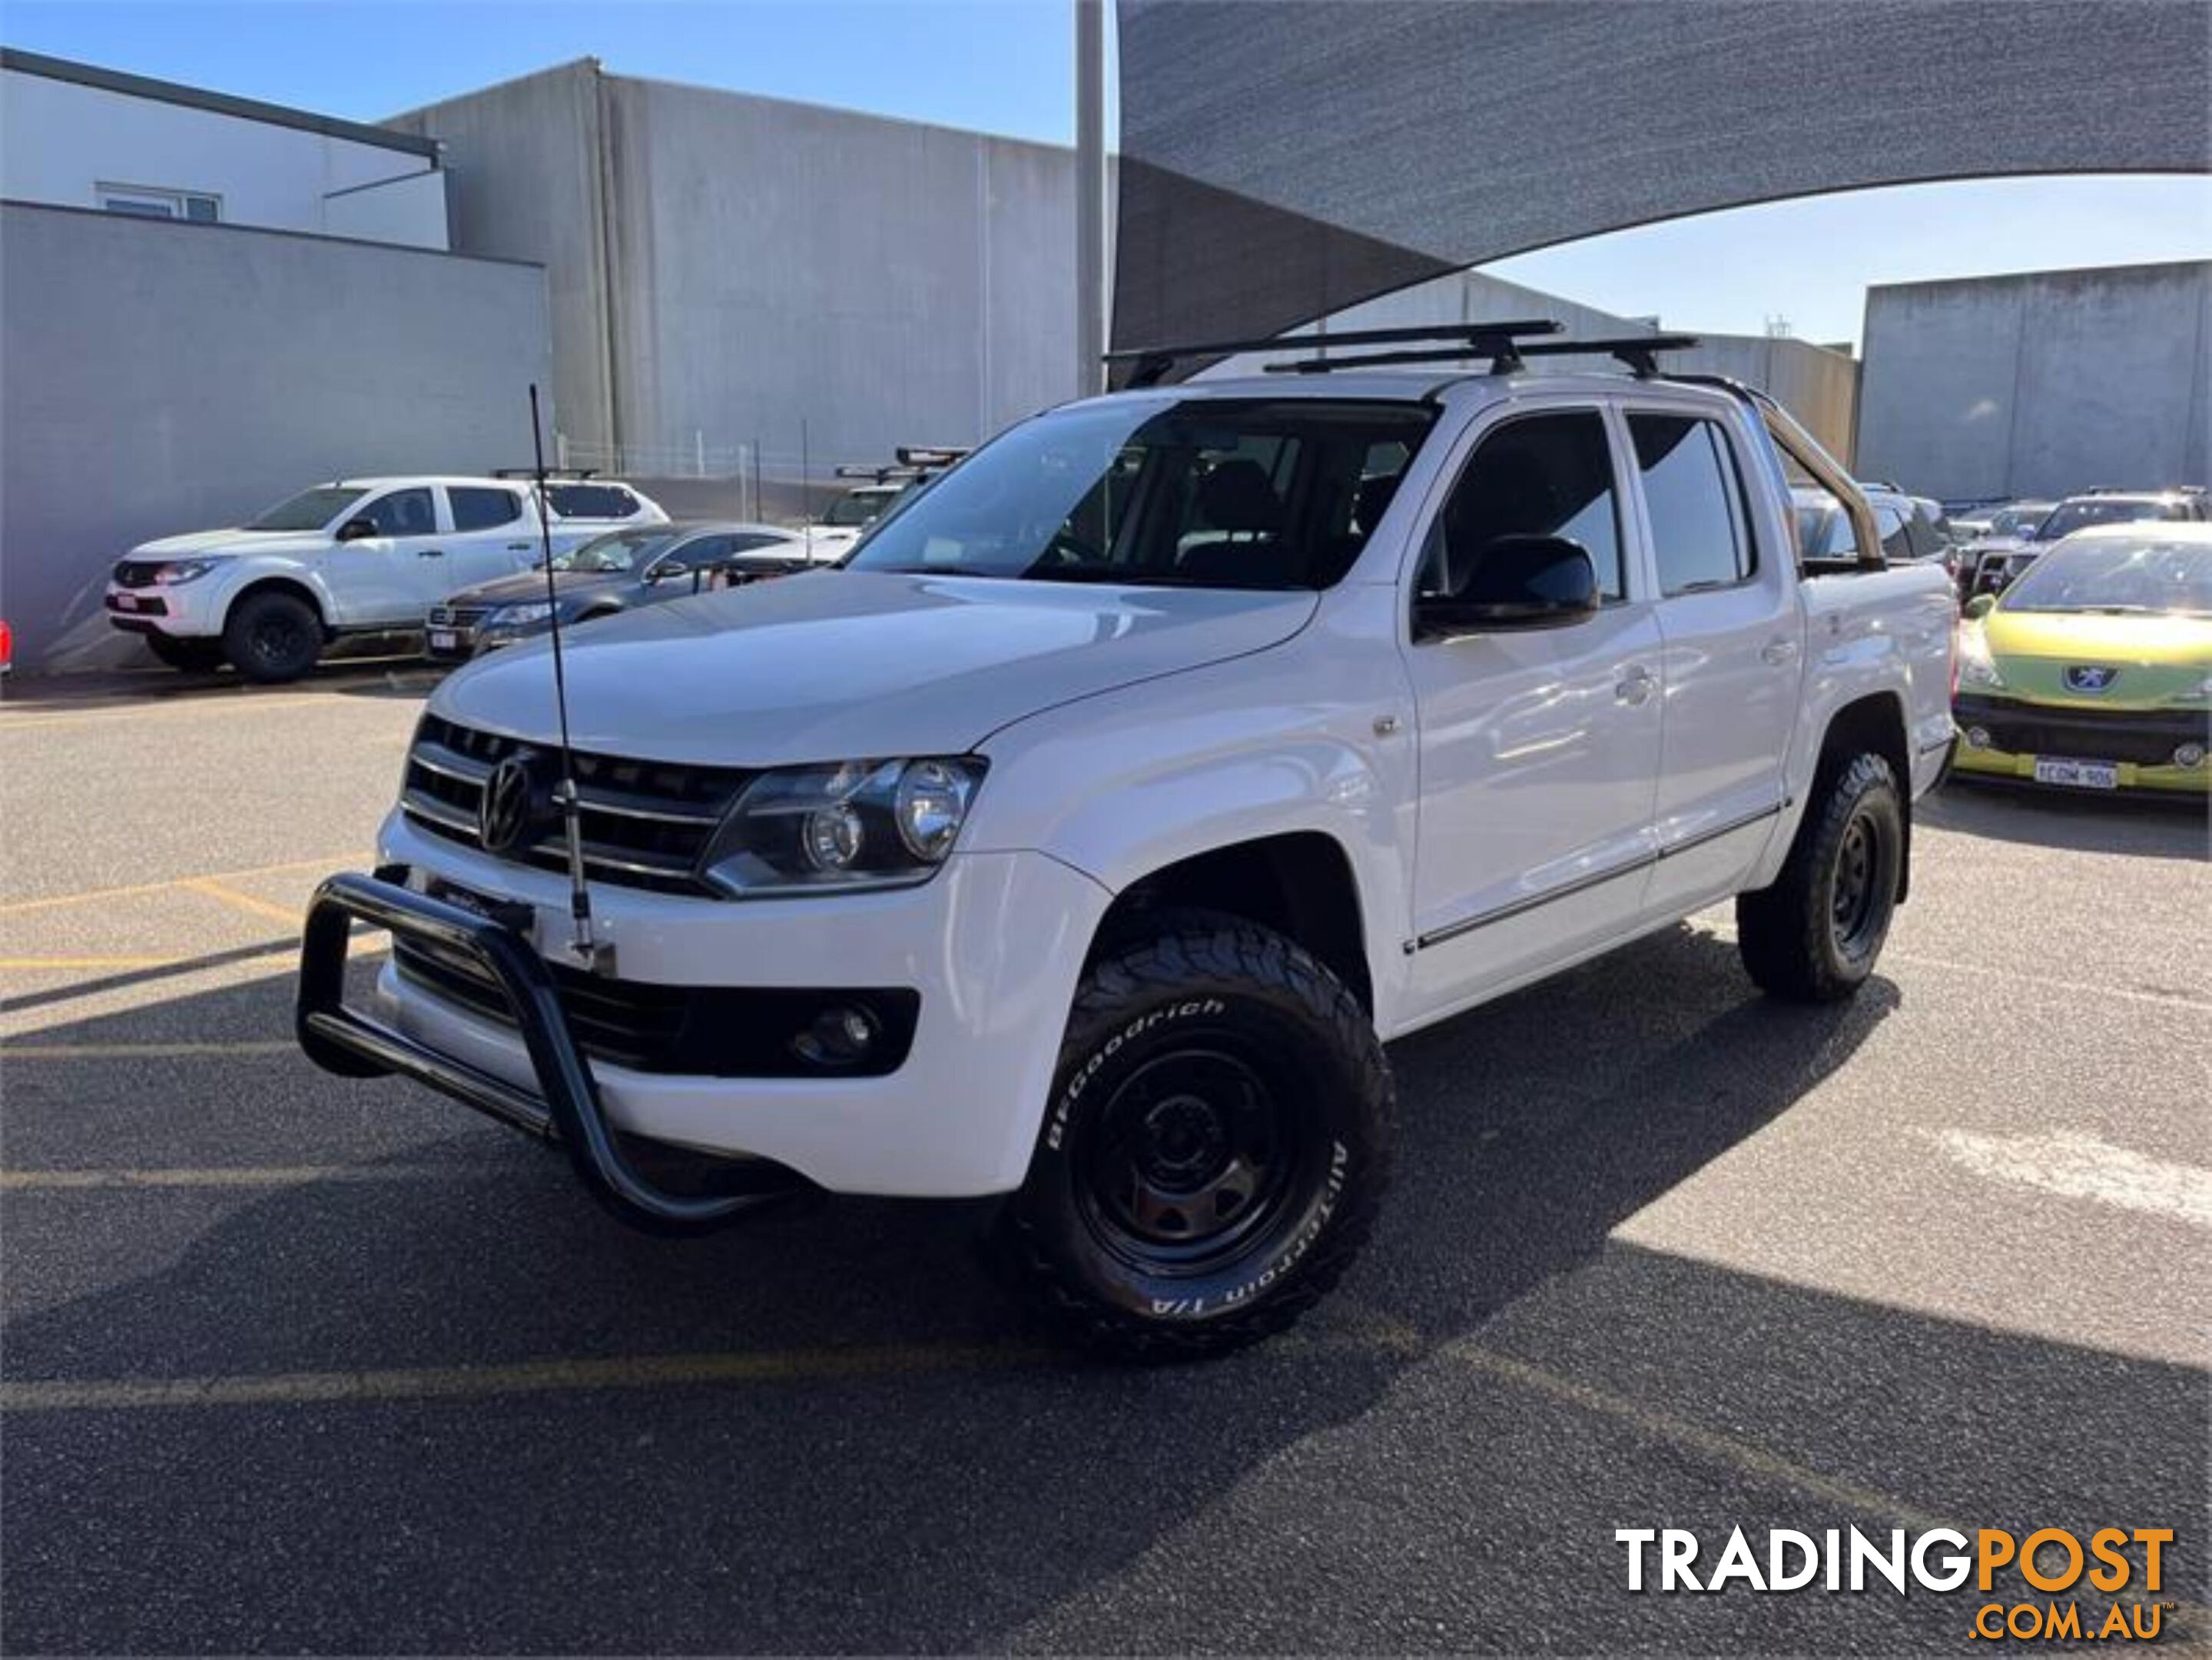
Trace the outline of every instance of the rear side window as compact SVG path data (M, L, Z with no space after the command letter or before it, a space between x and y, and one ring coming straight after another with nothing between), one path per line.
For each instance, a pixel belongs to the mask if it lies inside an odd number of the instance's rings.
M558 482L547 484L547 494L556 513L566 519L623 520L635 515L640 511L640 504L634 494L617 484Z
M1695 417L1647 413L1629 416L1662 596L1732 586L1750 578L1757 568L1741 481L1725 436L1717 423Z
M456 532L490 528L516 521L521 515L520 498L514 491L497 488L456 486L447 489Z
M1484 437L1454 488L1426 548L1417 593L1427 597L1453 597L1467 590L1489 545L1504 537L1547 536L1573 540L1589 552L1601 595L1612 600L1624 597L1618 514L1611 451L1601 417L1595 410L1535 415L1509 421Z

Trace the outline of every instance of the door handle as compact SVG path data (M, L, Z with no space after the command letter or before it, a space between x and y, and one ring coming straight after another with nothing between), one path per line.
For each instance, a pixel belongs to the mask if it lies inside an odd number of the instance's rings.
M1628 670L1616 684L1615 694L1617 700L1632 706L1640 705L1649 698L1654 682L1650 672L1640 666Z
M529 552L536 550L537 544L527 541L509 542L507 545L507 550L513 552Z
M1799 648L1796 642L1787 637L1769 641L1762 648L1760 654L1763 661L1771 666L1782 666L1794 660L1797 655Z
M436 549L417 550L417 557L423 558L436 558L444 556L444 550Z

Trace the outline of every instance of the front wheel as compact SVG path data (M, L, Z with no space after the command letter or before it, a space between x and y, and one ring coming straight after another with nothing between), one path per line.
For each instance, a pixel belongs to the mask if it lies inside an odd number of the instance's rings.
M1903 803L1895 774L1885 758L1871 753L1856 756L1833 769L1824 769L1783 871L1770 888L1739 896L1736 907L1740 953L1753 980L1768 993L1798 1002L1831 1002L1851 996L1871 974L1893 916L1904 862L1905 821Z
M1237 1347L1287 1327L1335 1283L1366 1238L1389 1176L1393 1102L1391 1079L1370 1023L1354 996L1323 966L1284 936L1237 919L1193 914L1173 919L1094 963L1078 990L1049 1108L1028 1179L1008 1213L1012 1243L1038 1299L1087 1346L1139 1359L1197 1359Z
M223 633L224 652L243 678L262 684L299 679L314 666L323 645L321 620L312 605L291 594L275 590L248 593L233 607Z

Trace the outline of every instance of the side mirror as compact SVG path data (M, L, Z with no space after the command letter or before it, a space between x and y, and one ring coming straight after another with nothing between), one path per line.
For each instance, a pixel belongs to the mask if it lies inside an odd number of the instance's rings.
M1419 599L1414 614L1416 639L1448 639L1473 634L1568 626L1596 613L1601 602L1593 560L1584 546L1567 538L1509 534L1483 546L1475 568L1458 593Z
M1983 593L1974 596L1967 602L1964 614L1967 618L1978 620L1988 616L1996 608L1996 599L1993 593Z
M680 561L669 560L662 562L653 568L650 580L656 584L665 581L689 577L693 574L690 565Z
M335 534L335 540L340 544L375 538L381 533L374 522L366 517L356 517L341 523Z

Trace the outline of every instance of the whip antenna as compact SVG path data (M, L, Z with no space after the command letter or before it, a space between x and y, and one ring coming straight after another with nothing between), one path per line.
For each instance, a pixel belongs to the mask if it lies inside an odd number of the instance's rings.
M529 387L534 463L532 476L538 503L559 732L560 778L553 794L563 820L568 866L571 886L570 908L574 930L570 950L581 963L596 971L612 972L611 946L602 947L594 941L590 894L586 877L579 793L575 781L566 692L559 604L550 538L550 514L538 387L534 381Z

